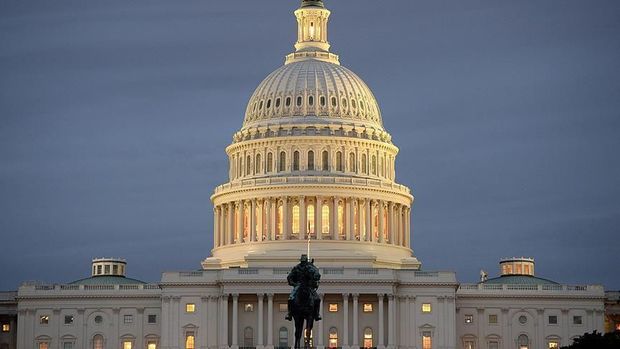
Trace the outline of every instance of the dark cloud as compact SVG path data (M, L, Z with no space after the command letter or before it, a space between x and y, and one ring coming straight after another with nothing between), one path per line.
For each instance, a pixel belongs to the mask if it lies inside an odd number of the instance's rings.
M93 2L59 1L0 2L0 234L0 289L12 289L25 279L66 282L88 274L91 256L122 256L128 259L130 275L155 282L164 270L195 269L211 249L212 210L209 199L214 187L226 180L227 166L224 150L241 124L247 100L260 80L282 63L295 38L294 1L120 1ZM451 1L443 2L342 0L326 2L333 12L330 32L333 51L340 54L342 63L363 77L379 99L385 123L399 149L397 179L415 190L413 249L426 269L454 270L461 281L475 281L480 267L495 273L498 258L518 254L536 257L538 274L565 283L603 283L609 288L620 289L614 268L619 254L620 197L618 150L620 146L620 90L619 3L599 0L596 5L579 1Z

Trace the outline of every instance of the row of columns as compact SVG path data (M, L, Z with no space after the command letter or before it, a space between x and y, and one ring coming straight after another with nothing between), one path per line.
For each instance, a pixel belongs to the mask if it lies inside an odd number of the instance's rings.
M410 207L398 203L376 199L331 196L327 197L317 196L308 197L304 196L289 197L241 200L217 205L214 209L214 245L217 247L248 242L300 239L323 239L361 241L384 243L406 247L410 247ZM323 222L323 208L326 204L329 209L328 222ZM310 205L314 205L314 217L308 217L308 209ZM297 231L293 231L293 220L298 220ZM298 216L294 216L294 206L299 209ZM344 208L340 212L339 207Z
M239 294L225 294L219 297L219 323L222 328L218 331L219 335L218 341L220 348L239 348L239 323L238 319L239 309ZM359 323L359 294L350 294L346 293L342 295L343 313L343 320L342 327L338 326L339 332L338 347L360 348ZM257 293L257 326L256 347L274 348L274 328L273 305L274 293ZM395 348L395 334L396 312L395 299L393 295L387 295L388 301L388 307L387 326L388 332L387 347L385 342L384 303L385 294L378 294L378 333L373 331L373 345L379 348ZM315 347L324 347L324 321L318 321L318 330L314 338ZM353 315L352 334L352 341L348 338L349 330L349 298L352 298ZM232 298L231 321L231 340L228 340L228 313L229 298ZM264 340L264 301L267 297L267 329L266 344ZM320 315L324 316L324 294L319 294L321 301Z

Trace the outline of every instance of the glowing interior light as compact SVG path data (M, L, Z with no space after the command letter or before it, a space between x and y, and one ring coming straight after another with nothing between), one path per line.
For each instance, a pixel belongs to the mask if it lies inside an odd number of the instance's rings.
M315 31L314 24L312 21L310 24L309 33L310 39L312 40L314 39Z

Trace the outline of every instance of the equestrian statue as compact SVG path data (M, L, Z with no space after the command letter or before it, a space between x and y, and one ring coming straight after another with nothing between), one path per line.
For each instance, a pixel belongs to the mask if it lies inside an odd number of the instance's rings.
M310 337L314 321L322 320L319 313L320 305L320 299L316 291L319 285L320 275L318 268L314 264L314 260L309 261L307 254L301 254L300 263L295 266L287 276L287 280L289 285L294 287L289 296L288 303L288 313L285 319L290 321L294 319L295 325L295 349L299 349L302 332L304 335L304 348L311 348ZM304 331L304 320L306 325Z

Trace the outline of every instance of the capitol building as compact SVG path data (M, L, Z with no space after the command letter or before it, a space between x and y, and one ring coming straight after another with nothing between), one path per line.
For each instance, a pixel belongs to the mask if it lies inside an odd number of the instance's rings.
M415 197L409 188L398 183L395 162L399 149L384 126L378 102L362 78L340 64L339 56L332 52L328 39L330 12L321 0L303 0L294 13L298 23L295 50L285 57L284 65L268 75L250 96L243 121L225 151L229 160L228 181L215 188L212 197L214 219L212 252L200 262L200 270L163 273L160 282L151 284L130 278L131 266L121 258L95 258L90 268L91 276L68 284L24 283L16 293L17 317L7 328L16 330L15 343L0 343L0 349L269 349L289 347L293 344L294 325L285 319L289 287L285 277L302 253L309 253L322 275L319 291L322 302L322 321L315 323L311 341L316 348L443 349L551 349L570 344L575 337L594 330L604 330L604 289L597 285L565 285L536 276L534 259L521 257L500 260L497 277L482 275L479 284L460 284L454 272L425 270L412 249L411 213Z

